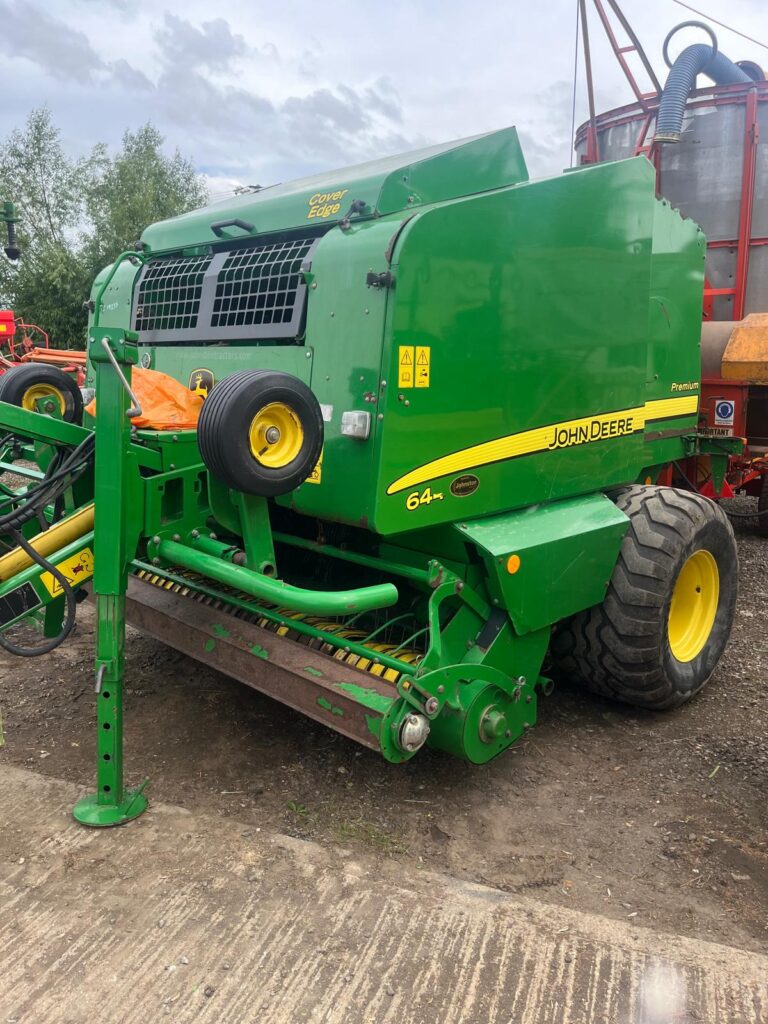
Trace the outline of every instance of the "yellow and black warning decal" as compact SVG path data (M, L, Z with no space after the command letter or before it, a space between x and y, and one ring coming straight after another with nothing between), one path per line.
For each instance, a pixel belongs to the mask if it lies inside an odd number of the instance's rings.
M69 558L57 564L56 567L72 587L77 587L92 577L94 570L94 557L91 548L86 548ZM53 597L61 596L63 592L60 582L50 572L43 572L40 576L40 581Z
M393 482L386 490L389 495L447 475L461 473L487 465L527 455L589 444L598 441L615 439L643 432L649 422L696 414L698 407L698 395L682 397L650 401L641 406L550 424L487 441L444 456L416 468Z
M430 384L430 347L426 346L415 346L414 361L415 359L415 379L414 383L416 388L428 388Z
M310 475L307 478L305 482L312 484L321 484L322 480L323 449L321 450L320 455L316 464Z
M398 385L399 389L412 388L430 388L431 350L429 346L417 346L399 346L398 353Z
M413 387L414 377L414 346L399 346L398 355L398 388L409 388Z

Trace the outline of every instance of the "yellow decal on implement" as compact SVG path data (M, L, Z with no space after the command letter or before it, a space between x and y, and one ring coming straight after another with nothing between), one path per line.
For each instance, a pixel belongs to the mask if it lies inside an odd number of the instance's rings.
M386 493L391 495L441 477L530 454L539 453L616 438L642 432L648 422L692 415L698 411L698 395L650 401L641 406L547 425L498 438L443 456L409 472L389 485Z
M414 346L399 346L398 367L398 388L412 388L414 384Z
M308 201L309 208L307 219L326 219L334 215L339 213L341 206L341 200L347 193L349 189L343 189L330 192L313 194Z
M72 587L78 586L93 576L94 566L94 558L91 548L86 549L55 565ZM40 577L40 581L53 597L59 597L64 593L59 581L50 572L43 572Z
M192 371L190 375L188 386L191 391L204 399L207 398L215 383L215 378L213 372L206 368L199 368Z
M322 479L323 450L322 449L319 458L310 476L306 479L306 483L316 484L320 484Z
M415 388L428 388L430 385L430 347L426 346L415 346Z

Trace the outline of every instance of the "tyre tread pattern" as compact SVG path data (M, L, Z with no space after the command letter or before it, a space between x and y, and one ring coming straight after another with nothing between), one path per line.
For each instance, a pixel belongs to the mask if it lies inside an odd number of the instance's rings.
M730 523L719 506L698 494L665 487L631 485L609 494L631 523L622 541L619 556L603 603L581 612L560 625L552 641L552 653L556 669L591 691L641 707L663 710L681 705L706 683L706 678L686 687L665 672L662 645L666 644L666 605L669 599L669 585L681 550L688 547L700 527L715 518L733 539ZM737 561L733 542L734 566Z

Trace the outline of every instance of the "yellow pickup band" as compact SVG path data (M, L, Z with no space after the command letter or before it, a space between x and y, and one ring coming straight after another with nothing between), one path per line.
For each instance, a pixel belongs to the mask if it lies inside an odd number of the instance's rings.
M488 441L444 456L415 469L396 480L387 488L387 494L391 495L431 480L525 455L576 446L601 440L607 440L642 432L648 422L692 414L698 410L698 394L683 397L651 401L642 406L551 424Z

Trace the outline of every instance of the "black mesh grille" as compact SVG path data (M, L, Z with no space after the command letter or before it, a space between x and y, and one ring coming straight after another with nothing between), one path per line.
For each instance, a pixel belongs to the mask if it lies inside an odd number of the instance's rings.
M236 250L229 254L218 276L211 320L211 327L254 326L290 323L293 319L298 290L302 280L300 271L302 262L308 254L313 239L295 239L274 244Z
M134 326L137 331L168 330L189 330L197 327L204 274L211 262L211 255L206 255L153 261L147 265L140 283Z
M163 258L148 261L142 270L136 292L133 321L143 343L201 344L242 340L295 340L302 332L307 290L301 266L309 267L320 236L272 239L261 244L222 250L207 255Z

